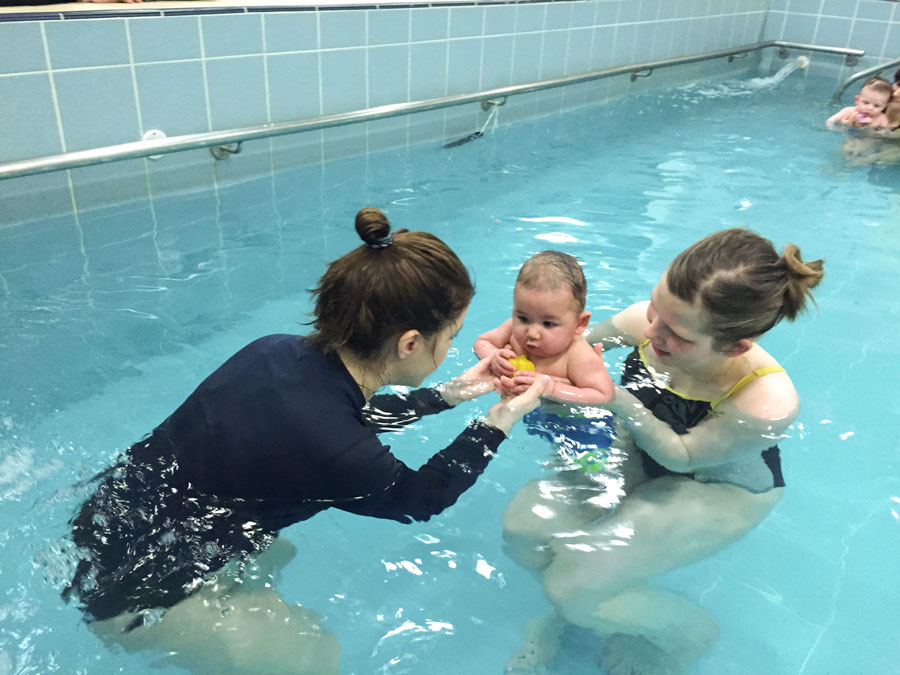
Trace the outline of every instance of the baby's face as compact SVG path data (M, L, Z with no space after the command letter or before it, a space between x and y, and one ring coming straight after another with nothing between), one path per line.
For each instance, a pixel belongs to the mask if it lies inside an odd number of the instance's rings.
M855 98L855 107L858 114L871 118L878 116L886 107L890 99L890 95L876 90L869 86L862 88L860 92Z
M550 289L543 288L529 289L517 284L514 293L512 340L514 346L525 351L529 357L552 357L563 353L568 349L576 335L582 334L587 324L588 313L579 311L571 289L563 285Z

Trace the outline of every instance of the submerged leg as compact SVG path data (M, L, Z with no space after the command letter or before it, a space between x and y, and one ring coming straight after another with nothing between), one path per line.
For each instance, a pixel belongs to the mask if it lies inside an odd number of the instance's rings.
M539 667L551 661L558 651L562 639L562 635L567 623L555 610L551 610L547 615L533 619L526 625L523 646L506 662L506 672L524 674L533 672Z
M196 675L223 675L264 672L268 675L329 675L338 673L339 646L334 636L327 631L315 611L284 603L266 579L271 579L293 555L292 546L275 543L254 561L249 562L240 583L228 569L218 574L195 593L168 610L159 622L124 631L136 616L132 614L90 624L92 631L108 644L118 644L128 651L163 652L158 662L179 666Z
M606 493L604 487L582 475L569 473L529 482L514 495L503 514L503 526L504 548L508 556L527 569L540 570L549 564L553 556L549 543L560 533L577 532L591 523L609 514L612 509L602 501Z
M708 613L674 594L649 588L645 582L651 577L709 556L745 534L767 515L780 498L780 489L759 495L727 484L705 484L679 477L664 477L645 482L636 488L610 517L585 529L582 536L557 539L550 545L555 555L541 577L545 591L561 615L569 622L595 630L610 644L611 636L625 634L646 640L673 660L678 668L702 655L718 631Z

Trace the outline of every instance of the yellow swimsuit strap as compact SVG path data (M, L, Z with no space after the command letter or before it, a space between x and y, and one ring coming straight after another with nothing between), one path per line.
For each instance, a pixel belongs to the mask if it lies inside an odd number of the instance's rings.
M666 389L684 399L692 400L707 401L710 403L710 408L714 410L717 406L737 392L753 380L768 374L779 372L786 372L784 368L780 366L767 366L755 369L744 376L734 385L726 393L712 399L689 396L681 393L670 387L666 386ZM648 339L638 345L639 355L645 367L652 374L652 370L647 362L645 354L645 346L651 342Z

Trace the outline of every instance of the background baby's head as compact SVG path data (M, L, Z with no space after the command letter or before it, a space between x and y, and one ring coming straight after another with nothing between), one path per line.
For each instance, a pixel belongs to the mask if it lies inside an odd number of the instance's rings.
M855 107L858 114L866 117L870 120L876 117L883 112L891 99L893 92L893 88L890 82L882 78L871 78L864 83L859 93L854 97ZM860 122L865 121L860 118Z

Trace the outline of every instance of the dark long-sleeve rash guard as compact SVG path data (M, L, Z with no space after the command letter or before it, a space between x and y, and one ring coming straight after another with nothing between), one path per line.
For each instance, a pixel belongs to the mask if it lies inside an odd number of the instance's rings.
M304 339L293 335L274 335L258 339L233 356L207 379L153 434L168 441L182 470L197 489L219 496L258 500L261 508L279 512L280 527L310 516L314 512L331 506L363 515L402 521L425 520L452 505L483 471L505 434L484 423L474 423L417 471L409 468L380 443L375 434L385 428L407 423L449 407L434 389L420 389L406 396L384 395L374 397L369 407L374 413L367 422L363 415L364 396L337 356L321 354Z
M453 442L417 470L410 469L377 440L376 432L401 426L450 407L434 389L419 389L407 395L375 395L368 405L348 371L335 355L323 355L301 336L273 335L256 340L235 354L211 375L149 437L131 447L123 460L103 474L104 479L73 520L73 538L86 554L65 594L74 591L83 600L90 619L105 619L127 611L171 606L197 588L197 581L238 554L251 553L267 546L279 529L332 507L358 514L407 522L427 519L453 504L484 470L505 434L482 422L471 422Z

